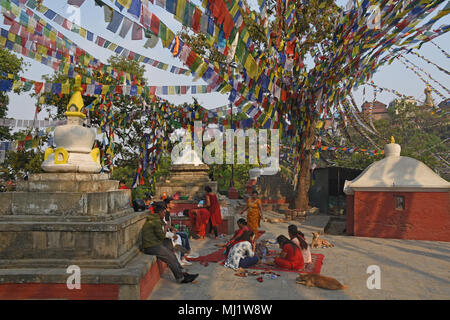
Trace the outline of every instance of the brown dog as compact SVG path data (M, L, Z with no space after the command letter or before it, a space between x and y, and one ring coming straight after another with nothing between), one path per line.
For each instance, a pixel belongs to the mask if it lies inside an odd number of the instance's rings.
M318 232L312 232L313 236L312 242L311 246L314 248L325 247L334 247L334 245L327 241L323 239L320 239L320 236Z
M275 223L280 223L285 222L285 220L280 218L264 218L263 220L264 222Z
M296 279L296 283L306 285L304 286L311 287L317 287L332 290L343 290L348 288L348 286L346 285L342 285L340 282L333 278L324 276L317 274L301 274L303 275L299 275Z

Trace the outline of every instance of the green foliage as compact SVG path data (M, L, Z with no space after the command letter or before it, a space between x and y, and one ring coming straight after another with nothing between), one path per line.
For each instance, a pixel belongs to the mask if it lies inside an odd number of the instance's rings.
M227 164L214 164L210 165L209 174L212 176L213 180L218 182L218 192L222 194L226 195L230 186L230 183L232 175L232 166ZM240 196L246 195L246 185L249 179L249 170L256 166L253 165L245 164L234 165L234 186L238 191Z
M411 157L421 161L438 173L444 178L449 180L448 168L450 143L448 137L449 131L449 116L444 114L438 114L428 111L425 107L402 101L395 101L388 110L391 117L389 120L383 119L374 122L375 127L379 133L377 136L369 135L375 143L383 148L385 144L390 142L390 137L393 136L396 143L400 144L402 148L401 155ZM354 168L364 169L373 162L384 158L384 155L372 156L364 152L356 152L351 154L344 152L326 151L321 154L327 160L339 166ZM373 149L377 149L370 142L353 129L349 129L348 132L352 141L344 141L348 145L356 148ZM331 146L339 146L339 138L331 136L327 136L325 142Z
M19 58L8 50L0 47L0 79L6 79L6 77L2 76L2 73L6 73L17 74L24 71L24 67L28 64L23 63L23 59ZM8 111L9 98L7 92L0 92L0 118L6 118ZM10 140L11 138L10 131L9 127L0 126L0 140Z

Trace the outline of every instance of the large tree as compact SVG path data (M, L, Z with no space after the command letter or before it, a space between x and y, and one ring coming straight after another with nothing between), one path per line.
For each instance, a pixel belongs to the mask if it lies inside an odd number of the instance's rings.
M260 15L255 11L246 11L241 8L240 12L251 38L255 45L255 50L262 59L274 57L276 51L283 52L288 46L293 44L288 41L292 34L292 28L295 32L296 42L288 57L293 59L292 77L298 79L298 83L304 82L308 75L308 70L312 70L316 62L307 63L312 56L316 56L318 52L325 50L324 43L333 38L338 9L333 0L313 0L308 2L297 0L292 2L290 8L295 5L293 24L288 25L284 17L287 9L287 1L266 0L267 16L268 25L266 29L260 24L262 20L253 18ZM291 124L294 132L293 139L297 139L303 153L299 159L298 182L297 194L295 202L296 208L308 208L308 196L311 158L310 147L314 141L314 129L317 116L304 104L301 108L298 104L298 100L302 100L312 105L314 92L309 91L314 88L306 88L305 92L300 96L289 98L288 103L293 104L285 109L280 108L278 112L285 114L291 113ZM208 45L205 35L201 33L195 34L185 29L177 34L196 52L211 61L220 63L225 71L227 67L227 57L221 53L216 47ZM242 71L244 66L237 64L238 71ZM291 90L303 90L300 86ZM271 31L267 36L267 28ZM278 69L273 71L279 73Z

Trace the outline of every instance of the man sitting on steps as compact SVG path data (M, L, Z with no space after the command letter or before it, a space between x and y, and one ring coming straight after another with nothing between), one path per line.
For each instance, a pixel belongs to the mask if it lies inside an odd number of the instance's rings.
M187 283L191 282L197 278L199 274L192 274L184 273L182 268L173 252L168 247L166 242L164 242L165 236L163 229L164 208L161 206L155 206L154 208L155 214L148 215L142 230L142 252L149 255L154 255L168 265L178 283Z

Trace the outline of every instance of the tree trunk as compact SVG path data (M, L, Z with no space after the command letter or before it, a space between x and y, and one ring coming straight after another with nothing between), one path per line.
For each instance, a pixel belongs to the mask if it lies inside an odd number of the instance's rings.
M300 165L300 172L299 172L295 202L295 208L304 211L308 209L309 203L309 194L308 194L310 186L310 180L311 154L308 152L306 156L301 160Z
M316 124L317 120L311 119L310 124L306 129L302 137L305 152L304 157L300 159L300 169L298 179L296 195L295 200L295 208L303 211L307 210L309 206L309 195L311 172L311 153L312 155L311 147L314 142L314 131Z

